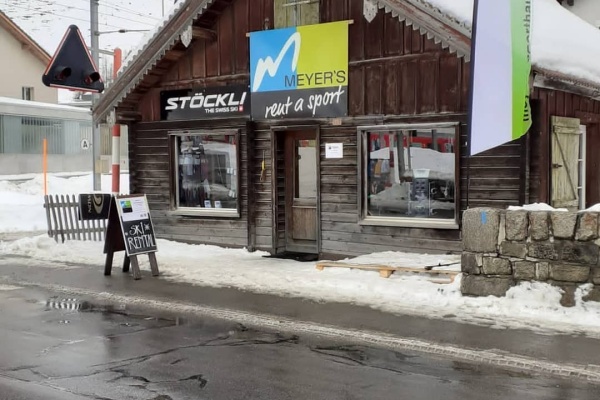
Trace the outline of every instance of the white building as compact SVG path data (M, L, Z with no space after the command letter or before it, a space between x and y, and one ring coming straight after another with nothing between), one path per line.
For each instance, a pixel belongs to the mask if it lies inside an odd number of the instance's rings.
M54 104L58 103L58 96L57 89L44 86L42 82L42 76L51 57L46 51L0 10L0 55L0 96L25 100L30 100Z

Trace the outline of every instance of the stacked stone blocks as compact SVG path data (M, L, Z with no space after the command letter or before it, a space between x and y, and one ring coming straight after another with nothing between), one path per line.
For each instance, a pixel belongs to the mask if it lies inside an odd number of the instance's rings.
M599 212L533 211L510 211L486 208L474 208L466 211L463 215L463 239L462 268L463 276L461 288L463 295L482 296L504 296L509 289L520 281L540 281L559 286L564 290L563 305L570 305L574 303L573 295L577 286L589 282L595 286L585 300L593 300L600 301L600 255Z

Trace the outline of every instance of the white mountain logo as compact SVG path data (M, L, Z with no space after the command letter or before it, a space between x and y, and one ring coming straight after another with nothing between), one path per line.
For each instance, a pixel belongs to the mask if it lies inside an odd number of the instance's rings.
M270 77L274 77L277 73L280 65L284 57L287 53L292 45L294 45L294 53L291 66L293 71L296 71L300 51L301 41L301 36L299 32L294 32L288 39L280 51L275 61L269 55L265 59L260 58L257 63L253 81L252 92L257 92L261 85L266 73L268 73Z

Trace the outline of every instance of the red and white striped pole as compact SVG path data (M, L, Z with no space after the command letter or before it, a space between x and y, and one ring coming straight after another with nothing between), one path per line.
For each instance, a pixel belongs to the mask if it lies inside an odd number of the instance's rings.
M112 193L118 196L120 188L120 126L117 122L115 117L115 122L112 128L112 166L111 170L112 176ZM116 80L118 71L121 67L122 59L122 52L120 48L114 48L113 75L113 82Z

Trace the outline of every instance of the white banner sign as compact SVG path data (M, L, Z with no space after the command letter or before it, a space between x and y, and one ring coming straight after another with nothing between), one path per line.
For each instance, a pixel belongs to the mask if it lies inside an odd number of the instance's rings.
M525 135L531 126L531 114L529 102L529 77L531 69L530 56L531 0L476 0L474 14L472 72L473 76L470 133L470 154L474 155Z

